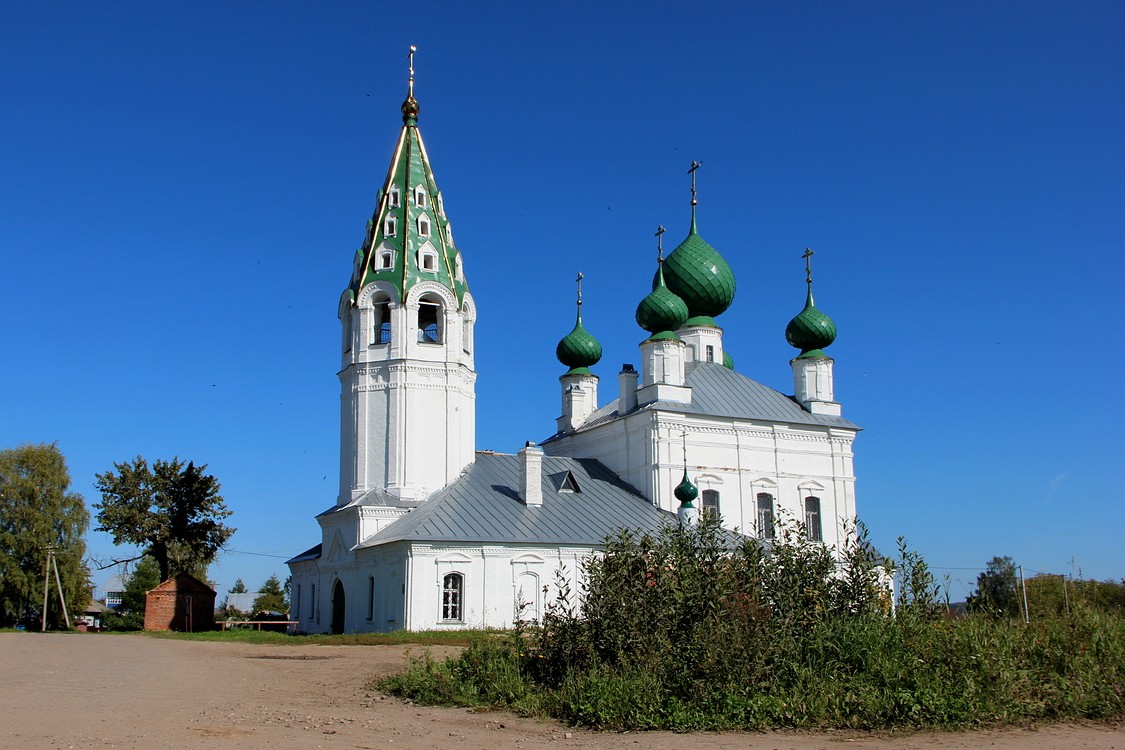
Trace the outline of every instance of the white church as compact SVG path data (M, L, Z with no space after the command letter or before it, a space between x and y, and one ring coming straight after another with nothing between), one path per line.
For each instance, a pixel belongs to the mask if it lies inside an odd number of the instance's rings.
M797 519L811 540L838 546L850 533L856 516L852 444L860 427L843 418L833 390L833 361L823 350L836 338L835 324L814 305L810 273L805 307L785 330L789 343L801 351L791 362L795 396L784 395L734 370L717 320L735 297L735 279L728 262L697 233L694 170L689 233L667 258L659 257L652 292L637 305L641 370L625 364L611 396L600 403L599 378L590 370L601 358L601 346L582 324L580 287L576 325L558 344L562 412L550 437L513 455L475 451L475 396L474 343L477 309L418 127L412 68L397 146L338 309L342 326L340 491L334 505L317 516L321 543L290 560L292 616L304 634L512 626L517 619L535 620L557 593L560 574L578 592L582 561L619 529L652 531L667 523L692 522L701 513L720 513L725 526L768 541L782 518Z

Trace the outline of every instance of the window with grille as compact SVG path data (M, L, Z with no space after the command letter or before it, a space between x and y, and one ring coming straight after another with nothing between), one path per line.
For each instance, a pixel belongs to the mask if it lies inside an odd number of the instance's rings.
M774 522L774 501L772 495L765 493L759 493L757 496L757 533L759 538L766 539L773 539L775 535Z
M804 501L804 521L807 538L812 541L823 541L821 519L820 498L813 496L807 496Z
M464 580L462 575L458 573L450 573L443 577L442 594L442 619L446 621L461 621L463 617L462 603Z

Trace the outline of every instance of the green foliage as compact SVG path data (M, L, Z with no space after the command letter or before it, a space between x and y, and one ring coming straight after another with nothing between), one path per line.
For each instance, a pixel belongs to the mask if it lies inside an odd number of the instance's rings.
M219 492L221 486L215 477L204 473L206 465L196 467L192 461L185 465L178 457L169 462L156 460L150 468L146 460L139 456L132 462L115 464L115 470L97 475L97 486L102 495L102 503L96 504L98 529L112 534L115 544L127 543L143 547L157 562L162 581L180 572L185 572L206 581L206 568L235 530L220 523L231 514Z
M597 728L699 730L829 727L876 729L966 726L1062 719L1121 719L1125 713L1125 618L1086 606L1072 609L1070 617L1023 626L981 615L953 621L939 617L938 592L925 561L900 540L896 574L900 582L897 616L891 617L884 582L890 573L859 528L837 563L824 545L806 542L798 525L784 530L768 548L720 529L717 519L705 519L696 527L670 526L654 536L623 533L605 542L605 554L585 563L587 589L579 602L560 580L560 596L537 627L476 641L459 657L442 663L423 656L403 675L383 682L381 687L422 702L499 706Z
M84 534L89 524L89 515L82 496L70 490L70 478L65 459L55 444L28 445L0 451L0 626L11 626L20 623L38 626L41 619L47 547L55 547L55 558L67 606L71 612L81 612L90 600L89 570L83 561L85 550ZM58 599L54 574L51 570L47 613L49 626L59 628L65 621Z
M147 597L146 593L161 583L159 568L155 560L146 555L140 558L135 564L124 585L121 605L106 614L103 619L104 626L109 630L114 631L143 629Z
M276 575L271 575L257 592L258 596L254 599L253 606L254 612L278 612L284 614L289 612L289 603L280 581Z
M231 588L228 592L230 594L237 594L245 593L249 592L241 578L235 580L235 582Z
M1072 608L1085 606L1110 614L1125 615L1125 581L1115 582L1111 581L1075 580L1059 575L1042 574L1026 579L1027 595L1030 619L1034 621L1042 618L1068 615Z
M1021 612L1016 565L1010 556L992 558L987 564L986 570L978 575L976 591L967 598L967 606L971 611L984 613L993 617L1018 617Z

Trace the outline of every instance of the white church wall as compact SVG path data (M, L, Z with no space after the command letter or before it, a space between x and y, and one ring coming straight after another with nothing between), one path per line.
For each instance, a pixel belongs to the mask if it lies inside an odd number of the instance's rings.
M558 574L563 575L575 593L579 590L579 578L582 560L595 550L589 547L542 547L526 545L499 546L495 545L413 544L411 554L407 627L412 630L479 628L508 628L513 626L518 612L521 619L535 619L558 595ZM448 575L459 575L463 584L459 617L447 618L443 608L443 585ZM522 596L523 607L516 608Z
M805 521L805 497L817 497L820 502L821 541L838 548L855 519L854 478L851 447L855 431L818 426L781 424L651 410L637 413L544 445L549 454L599 459L662 509L675 513L679 504L672 491L684 475L683 436L687 434L687 471L702 493L695 504L703 509L703 490L717 491L724 526L753 535L758 535L758 494L767 493L773 498L772 512L776 521Z

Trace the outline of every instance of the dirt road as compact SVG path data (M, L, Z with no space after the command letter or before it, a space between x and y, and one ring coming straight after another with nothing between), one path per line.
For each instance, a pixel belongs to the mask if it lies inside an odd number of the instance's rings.
M133 635L51 634L0 634L0 748L292 748L411 750L442 748L496 750L590 748L610 750L664 750L738 748L805 750L846 747L885 750L896 748L998 748L1002 749L1091 748L1125 750L1125 728L1058 726L1032 731L1026 730L896 736L837 733L698 734L646 733L600 734L498 713L473 713L460 709L425 708L403 703L366 688L371 679L403 667L404 647L338 646L271 646L162 640Z

